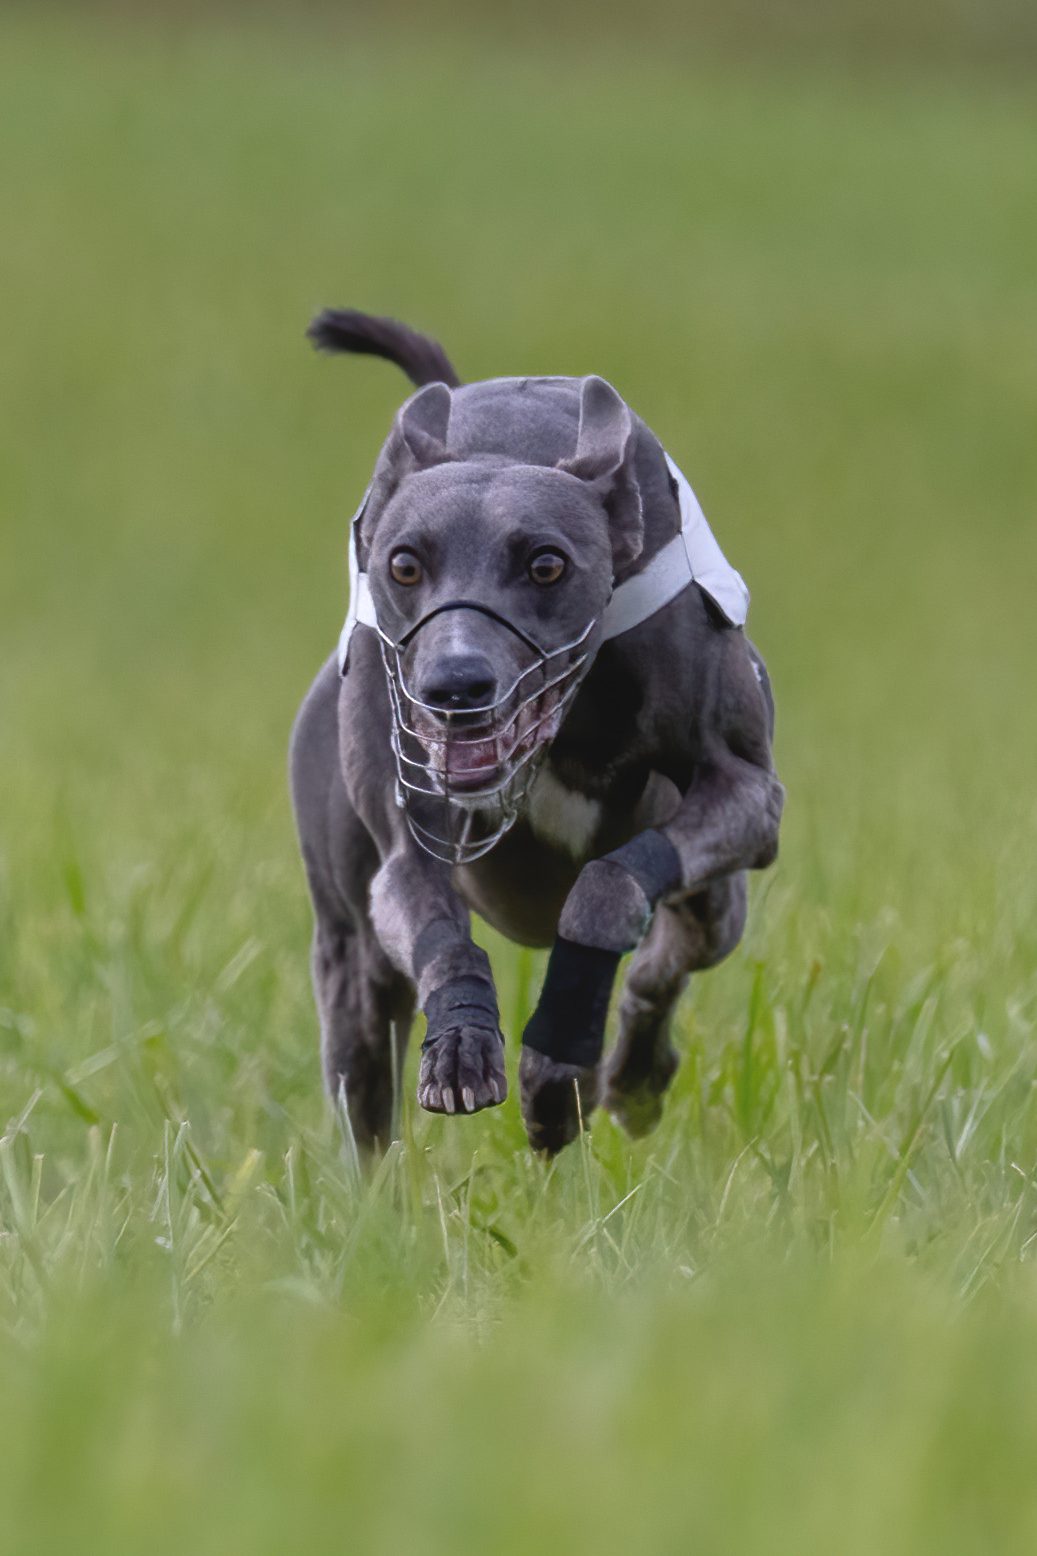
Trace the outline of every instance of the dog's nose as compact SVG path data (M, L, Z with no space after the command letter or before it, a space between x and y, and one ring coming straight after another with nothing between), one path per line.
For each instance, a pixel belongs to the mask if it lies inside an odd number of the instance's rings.
M440 658L430 669L422 681L420 692L421 700L430 706L447 712L471 710L491 704L496 690L496 676L488 660L477 654L462 654Z

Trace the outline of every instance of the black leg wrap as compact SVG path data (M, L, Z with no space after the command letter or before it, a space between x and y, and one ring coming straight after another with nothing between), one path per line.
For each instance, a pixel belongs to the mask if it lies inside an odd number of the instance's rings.
M663 897L680 889L682 882L682 870L679 855L670 840L657 829L647 829L628 843L604 857L621 865L642 888L652 907Z
M551 952L544 983L536 1009L523 1033L523 1044L556 1061L586 1068L597 1064L602 1052L609 1001L621 953L585 946L557 937Z
M433 991L425 1002L424 1011L427 1022L427 1034L422 1044L423 1050L435 1042L442 1033L460 1026L469 1026L499 1032L499 1016L495 992L491 983L481 977L460 977L452 980Z

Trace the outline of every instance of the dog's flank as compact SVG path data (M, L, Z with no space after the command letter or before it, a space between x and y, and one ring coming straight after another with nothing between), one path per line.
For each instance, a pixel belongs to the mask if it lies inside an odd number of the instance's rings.
M461 381L443 348L438 342L391 318L370 316L353 310L328 308L316 315L306 333L316 349L326 352L374 355L392 362L403 370L418 388L441 381L452 388L460 387Z

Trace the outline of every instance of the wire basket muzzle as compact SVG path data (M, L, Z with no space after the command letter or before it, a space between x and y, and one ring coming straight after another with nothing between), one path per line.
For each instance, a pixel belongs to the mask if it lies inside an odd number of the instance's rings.
M392 711L392 745L397 773L396 802L404 812L413 837L426 852L448 864L470 863L488 853L519 818L532 781L563 721L594 656L588 645L598 618L594 618L576 638L550 651L542 650L524 634L518 633L537 656L495 700L474 708L444 709L419 699L407 684L402 661L406 646L428 617L397 643L379 631Z

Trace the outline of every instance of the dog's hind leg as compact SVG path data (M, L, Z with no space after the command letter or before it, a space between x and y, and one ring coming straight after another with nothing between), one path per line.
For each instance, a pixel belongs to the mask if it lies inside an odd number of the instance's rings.
M313 943L312 974L321 1031L321 1051L325 1081L332 1099L345 1105L352 1135L363 1156L385 1149L395 1134L400 1078L414 1006L412 988L391 965L368 928L318 917Z
M618 1039L605 1064L601 1103L631 1136L640 1137L655 1127L661 1118L663 1097L678 1068L678 1058L670 1039L671 1018L677 1001L691 973L714 966L732 951L741 938L746 918L747 892L744 872L717 880L701 891L657 906L649 932L631 960L620 1002Z

